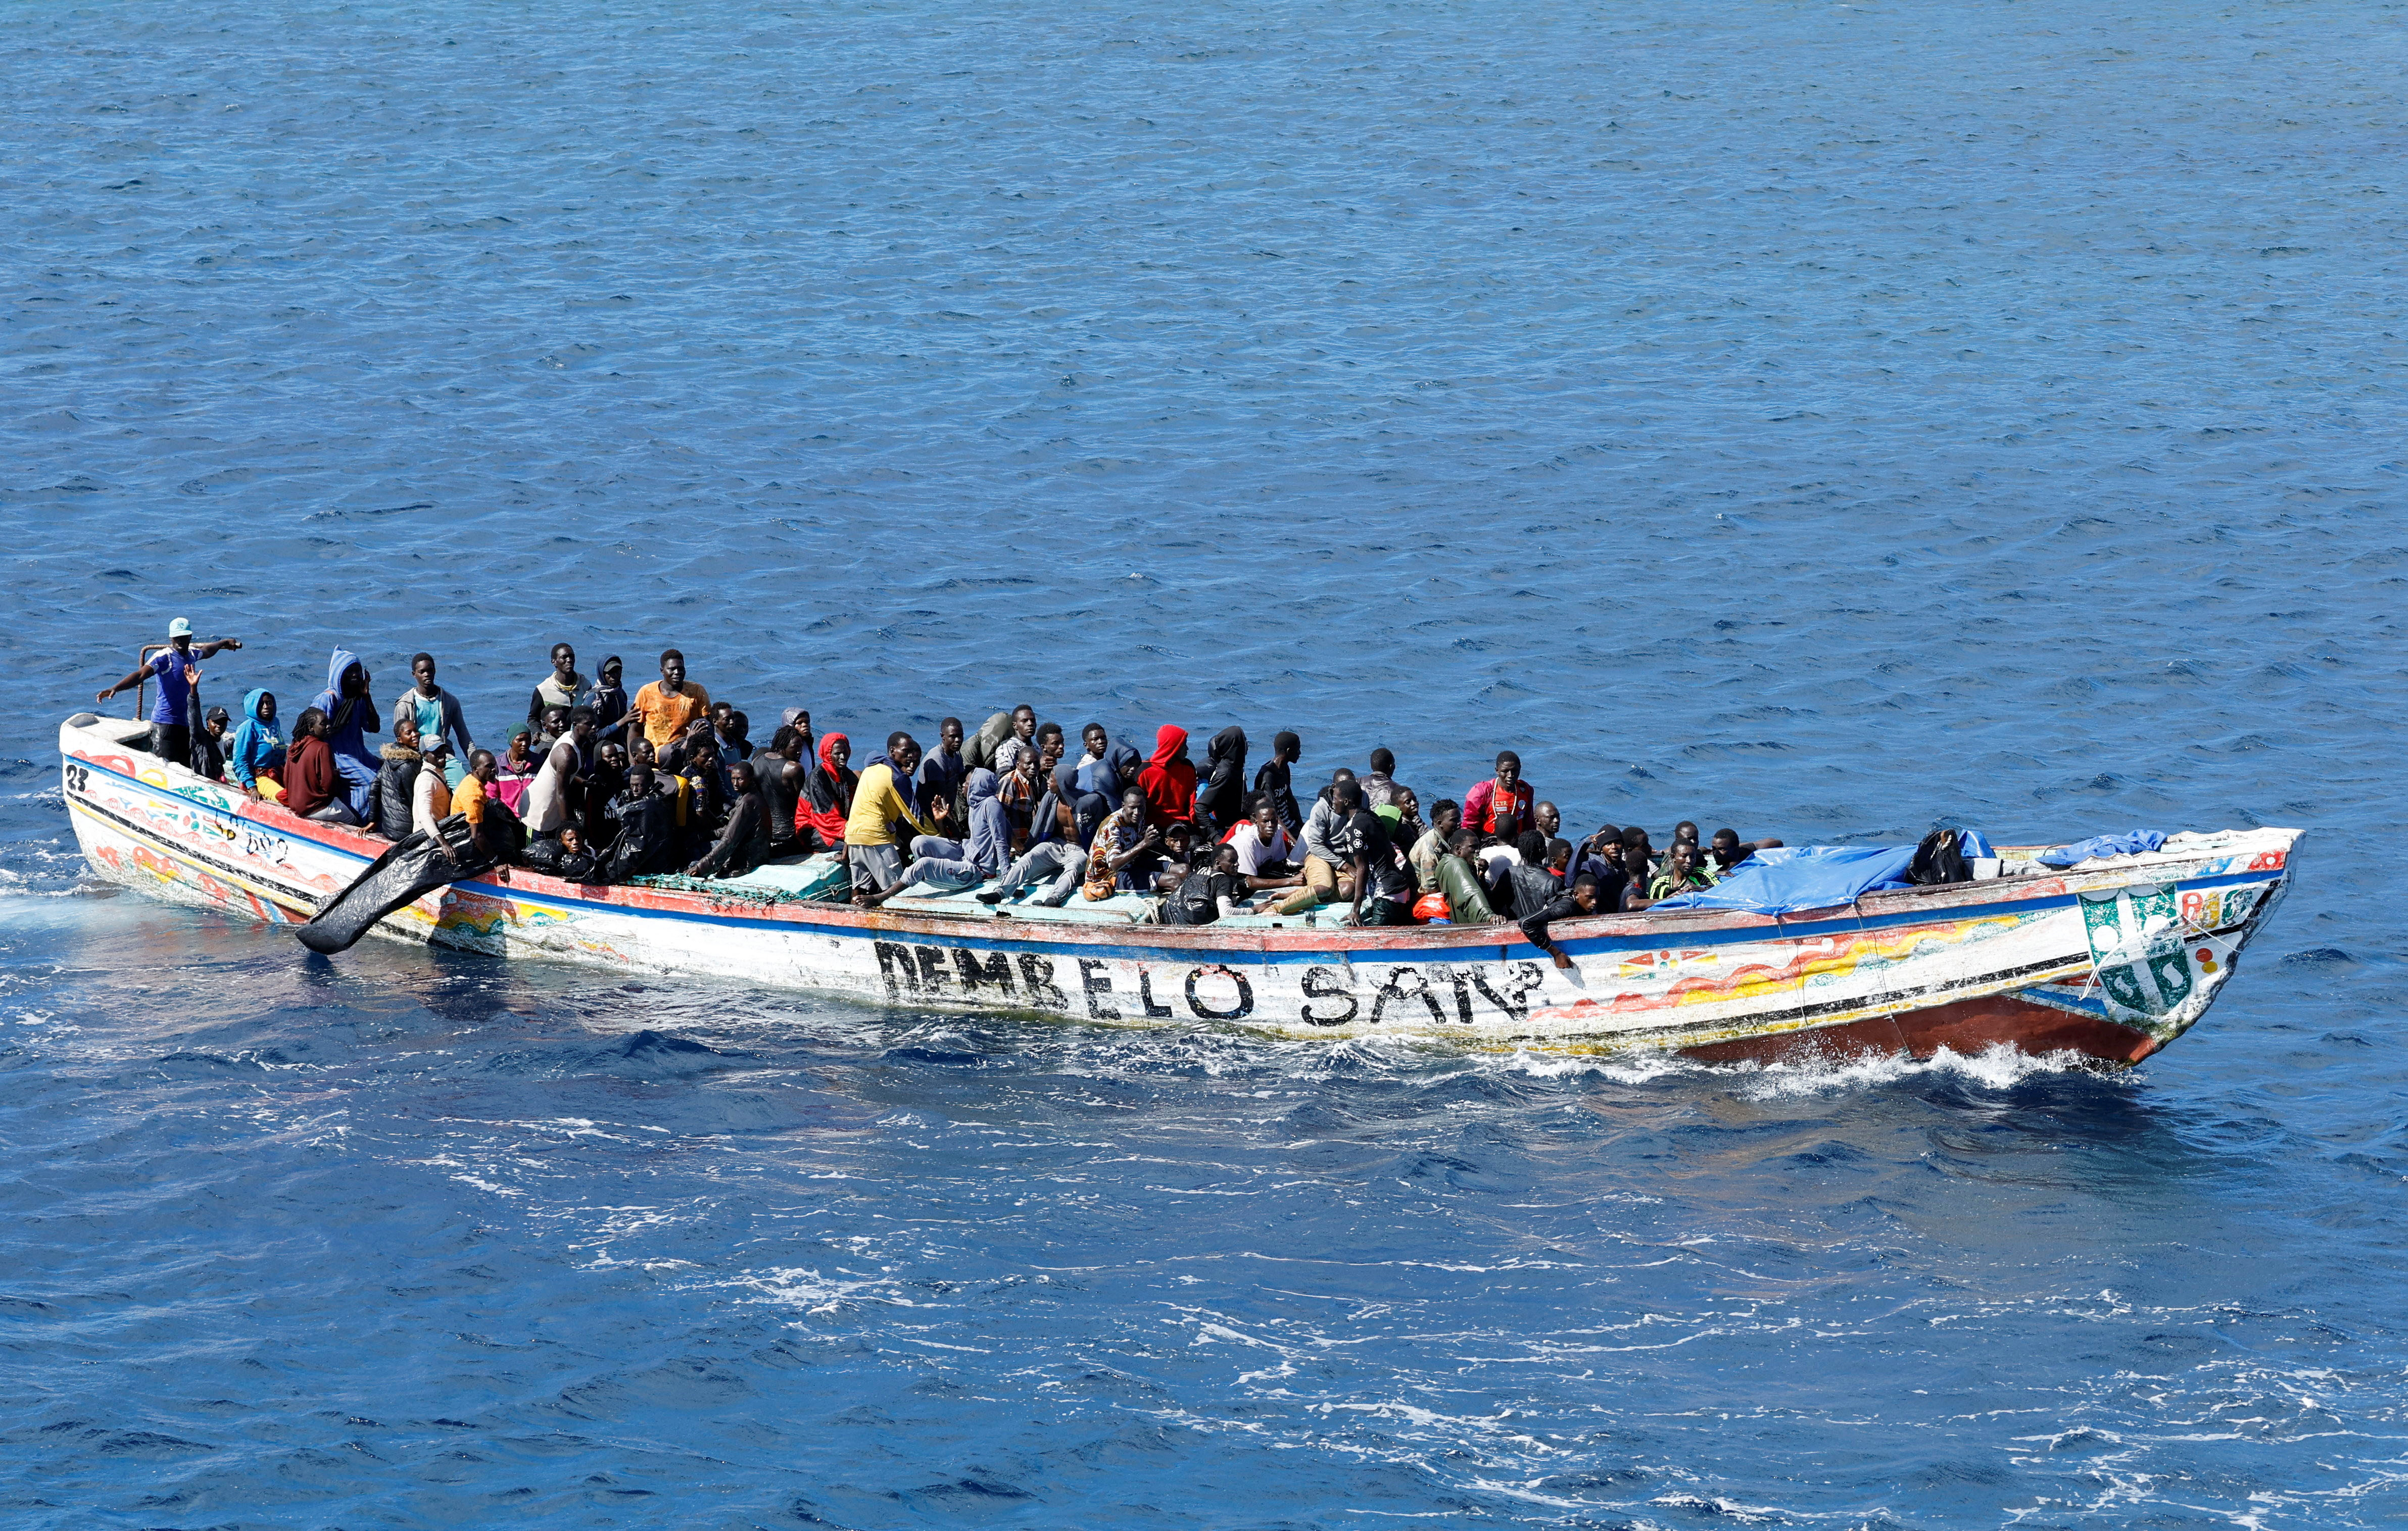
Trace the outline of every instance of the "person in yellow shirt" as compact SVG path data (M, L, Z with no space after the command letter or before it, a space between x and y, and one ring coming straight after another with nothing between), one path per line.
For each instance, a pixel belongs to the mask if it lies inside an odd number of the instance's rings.
M678 737L696 719L706 715L711 702L704 687L686 680L684 658L680 651L672 649L663 651L660 660L661 680L643 685L628 707L629 717L639 723L643 735L657 751Z
M921 759L920 748L907 732L890 734L884 753L873 757L859 773L844 834L846 858L858 902L866 904L895 887L903 878L904 862L892 827L897 821L910 823L920 835L935 835L950 819L950 804L940 798L926 807L924 815L917 800L913 773Z

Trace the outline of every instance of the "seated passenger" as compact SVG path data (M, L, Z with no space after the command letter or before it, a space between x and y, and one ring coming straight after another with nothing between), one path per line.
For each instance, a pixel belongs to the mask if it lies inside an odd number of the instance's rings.
M940 825L951 823L951 805L940 800L923 808L911 790L921 751L906 731L889 735L884 751L870 758L859 775L842 839L857 902L867 904L896 887L904 874L904 858L896 837L896 824L905 824L921 835L938 835Z
M781 859L796 852L796 806L808 776L800 758L802 735L791 724L781 724L768 744L754 754L750 762L767 807L770 861Z
M1158 729L1155 751L1138 779L1148 801L1149 823L1155 828L1166 829L1172 823L1193 820L1196 805L1197 769L1187 754L1188 733L1178 725L1166 724Z
M199 731L193 735L190 761L191 769L206 780L224 780L226 736L230 721L229 713L222 707L212 707L208 709Z
M1523 862L1510 868L1511 904L1503 910L1505 918L1518 920L1532 918L1564 893L1562 875L1571 856L1570 843L1559 838L1525 848ZM1527 839L1538 840L1535 831Z
M283 789L278 777L285 760L285 748L277 728L277 705L274 694L265 689L254 689L244 695L245 720L236 728L229 756L227 778L229 783L256 798L280 796Z
M609 862L595 880L617 883L668 869L676 865L677 834L672 800L657 791L652 767L640 764L630 766L624 791L609 804L608 814L616 830Z
M625 748L616 741L605 741L596 746L593 766L584 784L580 818L585 844L597 859L597 867L606 857L615 830L607 811L610 803L625 787L630 765Z
M566 823L551 835L533 837L522 858L523 864L534 870L578 883L596 882L596 862L577 824Z
M419 739L423 766L413 780L409 831L435 837L439 823L452 813L452 794L446 772L451 750L448 740L440 737L432 740Z
M1248 876L1242 869L1233 842L1218 845L1209 867L1192 870L1186 878L1174 880L1166 873L1167 887L1160 918L1163 924L1195 926L1211 924L1226 915L1248 911L1251 893L1275 885L1267 880Z
M542 760L532 752L532 730L523 725L512 732L505 755L495 759L494 776L490 779L494 796L515 813L521 809L527 788L542 764Z
M998 780L995 772L982 768L969 771L965 789L969 805L969 837L966 842L930 834L917 837L911 842L913 859L892 887L861 901L867 907L877 907L908 888L924 885L950 892L974 887L1005 872L1012 858L1010 852L1011 823L998 794Z
M1536 830L1535 793L1520 777L1521 764L1515 751L1504 751L1496 755L1493 779L1475 783L1467 791L1461 808L1463 823L1489 840L1512 843L1521 835Z
M1459 828L1448 843L1447 851L1435 861L1438 890L1445 896L1450 923L1456 924L1488 923L1498 919L1472 859L1480 836L1469 828Z
M1055 797L1057 822L1052 837L1034 845L1007 868L997 887L977 894L978 901L993 906L1010 899L1025 888L1044 882L1043 890L1027 901L1040 907L1062 907L1082 885L1089 857L1088 846L1110 811L1103 796L1086 793L1074 799Z
M846 826L857 787L858 776L848 767L850 748L848 736L832 732L819 739L818 763L806 779L804 794L796 805L796 851L806 854L821 851L841 852Z
M1386 822L1377 813L1362 807L1360 784L1350 782L1333 794L1333 801L1345 816L1340 827L1329 836L1329 844L1349 858L1354 892L1349 923L1358 926L1410 925L1413 886L1402 854L1389 837Z
M565 738L555 743L525 789L520 807L521 817L530 835L538 837L552 835L573 819L575 796L581 783L578 752L573 742Z
M968 806L964 791L968 768L964 758L965 731L959 718L946 717L940 721L939 744L925 754L917 773L920 800L926 802L940 798L959 803L966 814Z
M1277 906L1281 914L1298 914L1319 904L1353 899L1354 886L1346 870L1352 859L1333 842L1333 837L1343 823L1345 811L1337 799L1342 791L1359 805L1359 788L1351 771L1341 767L1333 772L1333 782L1320 793L1305 822L1302 836L1304 887Z
M294 743L285 769L284 808L305 819L356 826L361 822L346 797L346 785L326 734L326 713L317 707L307 708L294 724Z
M1412 788L1399 784L1393 790L1391 804L1398 812L1394 830L1394 837L1399 849L1408 851L1428 830L1422 818L1418 796Z
M1217 732L1208 743L1206 773L1194 796L1194 815L1208 837L1224 837L1248 820L1245 766L1249 744L1242 729L1233 725Z
M1595 914L1599 907L1600 886L1595 878L1583 874L1575 878L1570 887L1537 912L1522 918L1519 923L1524 937L1551 956L1557 969L1568 969L1574 966L1570 955L1552 940L1549 928L1555 921Z
M1667 855L1665 867L1649 882L1647 896L1643 901L1629 900L1631 908L1644 909L1663 900L1686 893L1705 890L1713 886L1713 880L1699 867L1697 849L1693 841L1676 841Z
M406 711L393 719L394 740L380 748L381 762L377 780L378 811L375 833L384 839L398 841L408 837L414 829L414 795L423 763L415 716Z
M1126 745L1112 745L1105 729L1098 723L1091 723L1082 729L1083 755L1073 764L1076 783L1082 793L1097 794L1115 805L1127 788L1137 784L1142 766L1134 749Z
M1150 885L1166 873L1183 880L1200 865L1210 865L1199 853L1196 827L1190 821L1177 820L1163 827L1161 848L1158 855L1151 863L1141 863L1140 883Z
M1726 827L1714 832L1705 869L1717 880L1757 851L1781 848L1784 842L1777 838L1766 838L1754 841L1741 841L1735 830Z
M1441 799L1434 808L1429 826L1412 844L1408 859L1414 871L1418 894L1438 891L1437 864L1461 824L1459 807L1455 801Z
M547 758L552 746L567 736L572 708L553 707L545 708L534 724L530 752L538 760Z
M760 791L750 759L731 762L727 768L732 798L716 839L709 851L687 868L687 875L695 878L737 877L752 870L768 857L768 807Z
M1276 801L1271 792L1256 793L1252 803L1252 816L1239 824L1226 844L1237 852L1240 871L1250 877L1267 880L1261 885L1289 887L1302 885L1302 875L1295 847L1284 825L1278 820Z
M519 818L494 788L499 773L499 762L490 750L479 749L472 751L461 781L452 793L452 810L466 819L470 832L488 856L500 863L512 862L521 849Z
M1141 891L1148 885L1141 880L1141 860L1152 857L1163 841L1162 831L1148 824L1148 802L1145 793L1133 783L1123 792L1121 806L1099 823L1090 846L1082 894L1090 901L1109 898L1121 892Z
M1536 804L1534 809L1534 826L1539 834L1550 840L1558 837L1561 826L1561 813L1553 802L1541 800Z

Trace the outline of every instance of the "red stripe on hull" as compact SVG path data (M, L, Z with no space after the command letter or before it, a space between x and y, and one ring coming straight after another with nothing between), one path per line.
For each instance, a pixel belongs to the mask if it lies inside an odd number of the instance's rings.
M1828 1060L1902 1053L1925 1060L1943 1048L1964 1056L1976 1054L2003 1042L2034 1056L2067 1050L2118 1066L2138 1063L2160 1046L2154 1037L2117 1023L2001 995L1960 1002L1807 1030L1716 1043L1682 1051L1684 1055L1713 1063Z

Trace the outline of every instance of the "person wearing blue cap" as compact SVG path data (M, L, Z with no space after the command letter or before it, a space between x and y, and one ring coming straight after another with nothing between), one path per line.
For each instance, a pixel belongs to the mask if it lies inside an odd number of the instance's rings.
M159 694L150 717L150 750L156 756L181 766L189 766L192 750L192 698L200 676L199 663L222 650L241 650L241 641L230 637L194 645L189 619L179 617L170 622L167 646L110 687L96 693L96 701L104 705L125 689L136 688L148 677L156 677Z

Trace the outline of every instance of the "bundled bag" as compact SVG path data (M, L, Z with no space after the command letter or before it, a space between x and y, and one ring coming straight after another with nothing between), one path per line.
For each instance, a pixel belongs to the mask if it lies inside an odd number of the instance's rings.
M1907 875L1910 882L1920 885L1942 885L1972 881L1971 870L1960 848L1960 831L1953 828L1943 828L1933 831L1921 841L1909 866Z

